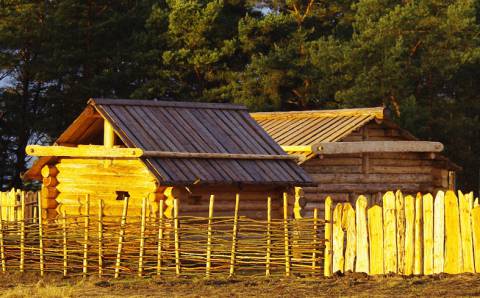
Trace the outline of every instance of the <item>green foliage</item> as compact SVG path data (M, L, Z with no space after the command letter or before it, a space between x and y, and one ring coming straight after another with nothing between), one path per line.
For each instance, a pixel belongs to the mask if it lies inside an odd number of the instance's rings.
M472 0L430 0L408 1L378 0L279 0L269 1L241 0L151 0L45 1L9 0L0 2L0 152L3 176L16 177L14 183L19 184L18 174L26 168L23 146L33 142L48 142L67 126L89 97L113 97L232 102L245 104L252 110L292 110L386 105L390 109L396 121L419 137L444 142L449 156L464 168L461 181L463 188L477 188L480 163L480 102L478 98L480 83L479 4Z

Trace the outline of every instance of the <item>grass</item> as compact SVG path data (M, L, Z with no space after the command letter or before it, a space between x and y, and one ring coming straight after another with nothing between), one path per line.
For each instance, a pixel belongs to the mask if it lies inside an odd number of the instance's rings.
M439 275L427 277L401 277L397 276L379 277L370 277L359 274L347 274L346 276L330 278L304 279L295 278L281 279L246 278L238 279L173 279L131 279L105 280L94 278L83 279L79 278L62 278L57 275L49 275L42 279L34 274L4 274L0 283L0 292L3 297L40 297L44 298L55 297L116 297L120 296L139 297L165 296L172 297L288 297L336 296L460 296L480 296L480 275Z

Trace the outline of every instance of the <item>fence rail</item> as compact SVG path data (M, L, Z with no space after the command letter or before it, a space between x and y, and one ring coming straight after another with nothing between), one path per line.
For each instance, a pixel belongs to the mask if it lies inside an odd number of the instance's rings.
M105 277L140 276L223 276L242 275L275 276L296 275L323 276L323 240L319 237L325 223L317 218L295 220L288 218L286 212L283 219L272 219L270 215L264 220L255 220L238 216L238 210L241 206L241 201L238 195L236 212L230 217L215 217L214 197L212 195L209 217L196 217L178 216L178 201L174 203L174 218L164 218L161 212L158 217L147 217L148 200L144 199L141 216L128 216L128 197L124 202L124 212L122 216L102 216L102 212L88 216L74 216L63 213L55 220L38 217L30 217L22 216L0 220L0 258L3 272L10 271L37 271L42 275L48 272L54 272L69 276L83 276L96 275ZM91 202L87 199L87 205L98 204L101 211L103 202ZM20 206L24 206L26 196L20 194ZM35 210L41 210L41 200L36 200ZM269 211L271 209L271 199L265 199Z
M452 191L439 191L434 198L431 194L404 197L400 190L395 193L390 191L383 195L383 206L374 205L368 209L366 197L361 196L357 199L355 209L350 203L338 204L333 208L331 198L326 199L325 221L326 219L325 234L326 241L324 270L327 277L334 273L347 271L364 272L372 275L379 274L395 273L403 275L429 275L443 272L453 274L469 272L470 273L480 273L480 208L478 198L474 200L473 193L463 194L460 190L457 195Z

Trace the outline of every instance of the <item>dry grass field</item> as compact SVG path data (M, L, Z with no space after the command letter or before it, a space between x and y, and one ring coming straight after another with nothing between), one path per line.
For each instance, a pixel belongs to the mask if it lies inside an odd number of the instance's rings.
M3 297L115 297L119 296L140 297L151 297L155 296L166 297L302 297L325 296L474 296L480 295L480 275L460 275L454 276L442 275L427 277L418 277L404 278L396 276L382 277L370 277L354 274L341 277L313 279L233 279L229 280L179 279L164 280L148 279L123 279L112 281L93 279L83 280L79 278L72 278L64 279L57 276L48 276L43 279L39 279L34 275L22 275L8 274L1 277L0 292Z

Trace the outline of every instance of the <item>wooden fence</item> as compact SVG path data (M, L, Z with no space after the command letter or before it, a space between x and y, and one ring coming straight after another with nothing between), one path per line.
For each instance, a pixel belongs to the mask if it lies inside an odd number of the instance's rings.
M361 195L357 200L355 208L349 203L337 204L333 210L332 200L327 197L325 207L325 238L326 242L325 251L324 276L329 276L338 271L343 272L347 271L362 272L372 275L394 273L405 275L429 275L443 272L453 274L468 272L473 273L480 273L480 208L478 198L474 200L473 193L465 194L459 191L458 196L452 191L439 191L434 198L432 194L419 195L415 197L408 195L404 197L398 190L396 193L388 192L383 195L383 207L377 205L367 208L367 199Z
M8 192L0 192L1 218L6 221L13 221L22 220L25 216L25 219L32 219L37 217L37 194L34 192L27 192L13 189ZM24 201L25 205L22 207L21 202ZM23 207L24 209L22 212Z
M48 272L56 272L68 276L79 276L97 275L102 277L143 276L178 276L199 275L208 277L240 275L257 276L283 276L296 275L323 276L323 242L319 236L325 223L317 218L294 220L287 217L287 196L284 197L284 219L271 219L271 199L265 198L269 214L265 220L256 220L237 216L242 202L237 194L235 213L230 217L215 217L214 195L210 199L209 217L178 217L178 201L174 202L174 218L164 218L161 212L157 218L147 218L148 200L144 199L141 216L128 216L128 198L124 200L123 216L102 216L103 202L86 199L88 210L92 204L98 204L99 213L88 216L70 216L64 213L54 220L48 220L40 216L24 217L27 195L20 195L18 204L22 214L13 219L0 218L0 259L2 272L13 271L36 271L43 275ZM36 200L35 214L40 214L42 200Z

